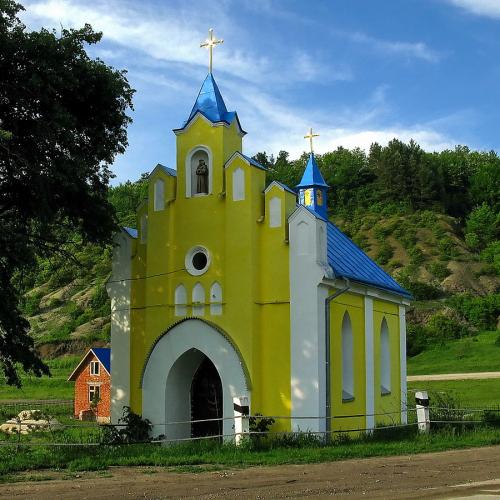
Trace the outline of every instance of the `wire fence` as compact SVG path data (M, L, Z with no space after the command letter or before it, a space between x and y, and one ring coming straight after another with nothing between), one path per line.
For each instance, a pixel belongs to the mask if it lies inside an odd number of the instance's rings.
M250 439L275 439L288 438L299 439L305 436L324 442L331 442L344 436L371 435L378 433L403 431L420 425L417 415L417 408L408 406L402 410L393 411L325 416L253 415L191 420L180 420L165 422L150 422L153 429L164 429L163 433L158 433L152 438L125 440L120 441L122 434L128 432L130 425L124 422L104 424L93 421L80 421L73 416L73 403L69 401L40 402L0 404L0 443L0 447L11 446L97 447L112 444L130 444L134 442L157 444L180 443L194 441L215 440L221 442L233 442L244 437ZM500 427L500 406L479 407L454 407L443 405L428 406L428 424L437 429L447 427L489 425ZM218 423L218 431L209 435L191 435L195 426ZM224 425L227 421L234 424L237 419L246 419L247 425L245 432L236 432L234 425ZM269 423L263 429L256 424L265 420ZM10 423L9 432L3 429L5 420ZM21 419L20 414L27 411L28 419ZM375 426L366 425L368 420L375 421ZM317 430L317 428L327 428L327 420L331 430ZM301 422L305 422L304 429L300 429ZM405 423L402 418L403 413L407 419ZM314 422L311 429L306 426Z

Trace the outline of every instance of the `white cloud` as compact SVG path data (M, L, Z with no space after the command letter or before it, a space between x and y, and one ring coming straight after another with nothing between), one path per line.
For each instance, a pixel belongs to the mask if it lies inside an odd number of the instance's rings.
M205 50L200 50L199 43L207 37L207 23L211 20L199 15L199 11L207 6L193 2L174 7L169 2L150 7L143 3L129 3L115 0L87 2L82 0L36 0L25 3L26 10L21 17L30 26L48 25L59 28L61 25L67 28L80 27L89 22L95 30L104 32L103 40L119 46L121 50L138 51L152 60L144 62L150 65L154 62L190 65L198 67L207 65L208 57ZM274 55L272 60L268 55L255 54L251 44L245 51L246 36L251 34L242 31L227 14L223 4L214 3L210 4L210 18L216 18L219 28L215 34L217 37L223 35L227 43L214 49L215 67L235 77L250 81L309 81L320 76L332 76L328 80L350 79L351 75L346 68L328 72L328 68L324 61L313 59L304 54L299 54L296 66L288 64L289 58L283 63L284 71L275 71L281 64ZM230 40L237 40L237 43L230 44ZM110 55L114 56L116 51L111 51Z
M473 14L480 16L490 17L496 19L500 19L500 0L447 0L452 4L458 7L460 7Z
M374 50L387 54L392 54L410 58L415 58L430 62L437 62L442 58L442 54L430 48L423 42L390 41L378 39L360 32L346 34L352 41L369 45Z
M287 150L292 158L296 158L308 149L308 143L303 138L310 126L321 135L315 142L315 151L322 153L333 150L340 146L351 148L358 147L367 150L374 141L386 145L392 138L398 138L406 142L413 139L427 151L437 151L454 147L457 142L450 136L429 124L400 125L394 124L374 126L373 122L386 113L385 98L380 96L383 89L378 88L368 99L365 112L362 107L355 112L347 108L341 113L325 110L314 112L294 108L254 89L247 88L236 98L239 102L238 109L244 129L249 132L245 140L245 149L249 155L261 151L276 155L281 150ZM356 115L357 119L350 122L349 126L341 125L349 122L346 117ZM378 103L370 107L369 103Z

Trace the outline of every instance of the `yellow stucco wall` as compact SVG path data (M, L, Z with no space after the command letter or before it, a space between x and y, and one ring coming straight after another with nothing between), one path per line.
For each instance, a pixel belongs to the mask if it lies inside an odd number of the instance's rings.
M352 415L364 415L366 405L365 359L364 310L364 300L362 296L347 292L332 301L330 308L331 334L331 395L332 430L347 430L364 428L365 417L346 417ZM345 314L349 315L352 324L353 340L354 376L354 399L350 401L342 401L342 324Z
M399 316L398 305L380 300L374 301L374 360L375 378L374 382L375 392L375 414L386 413L388 415L376 415L375 420L377 425L389 425L393 423L398 423L401 421L400 408L401 403L400 390L401 386L400 381L400 358L399 327ZM381 386L381 353L380 340L382 323L385 318L388 327L390 342L391 376L391 390L390 394L382 395Z
M266 217L266 203L269 193L264 196L265 172L236 155L226 169L224 165L234 152L241 149L241 138L236 127L214 126L202 118L197 118L186 131L177 136L177 179L170 176L161 169L156 169L150 177L149 202L138 209L138 221L146 211L148 218L147 243L143 244L139 233L133 267L131 326L131 408L140 414L142 403L140 381L146 358L156 339L182 317L174 316L174 290L181 283L187 290L187 318L192 314L191 292L196 283L202 284L205 291L205 319L219 326L237 345L249 370L252 383L252 411L270 415L290 415L290 333L288 247L285 217L295 208L294 196L277 187L272 188L271 194L282 198L282 224L280 228L269 228ZM206 196L186 197L185 179L187 154L200 144L210 149L213 170L212 193ZM185 269L185 255L194 245L202 245L210 251L211 264L207 272L200 276L192 276ZM209 305L209 290L215 280L221 285L223 293L223 315L211 316ZM232 201L232 172L241 167L245 177L245 200ZM158 178L165 182L165 210L154 211L154 184ZM289 428L289 420L283 420L276 428Z

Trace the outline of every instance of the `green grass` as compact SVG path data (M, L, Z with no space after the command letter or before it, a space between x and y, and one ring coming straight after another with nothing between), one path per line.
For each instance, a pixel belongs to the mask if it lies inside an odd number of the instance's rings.
M410 405L414 400L414 393L410 391L423 390L434 392L445 393L451 396L463 407L475 407L479 408L496 407L500 407L500 379L485 379L483 380L469 380L412 382L408 383L408 401Z
M81 356L67 356L47 361L51 371L52 376L39 378L22 374L22 388L17 388L6 384L3 378L0 378L0 400L31 399L72 399L74 394L74 383L66 381L68 377L80 361Z
M480 371L500 371L500 345L496 345L495 342L500 335L499 331L482 332L475 337L446 342L445 344L431 348L409 359L407 364L408 370L408 375L413 375L449 373L482 372Z
M328 445L323 445L310 439L294 445L293 441L281 440L274 441L256 448L249 445L238 448L232 445L221 445L211 442L197 442L173 446L165 446L148 444L121 446L103 446L98 448L48 447L20 447L17 453L15 447L0 447L0 476L12 480L10 474L28 470L42 470L55 469L68 471L103 470L110 466L161 466L176 467L182 470L193 470L193 467L207 466L224 468L269 465L313 463L358 458L420 453L479 446L500 444L500 429L481 427L459 433L442 430L419 436L414 429L392 433L376 434L372 437L363 437L356 440L342 439Z

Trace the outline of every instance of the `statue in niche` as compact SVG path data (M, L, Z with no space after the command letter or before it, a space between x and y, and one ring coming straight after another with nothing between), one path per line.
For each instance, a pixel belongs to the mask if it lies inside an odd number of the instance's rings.
M196 194L208 194L208 179L209 169L204 159L200 159L196 171L197 187Z

